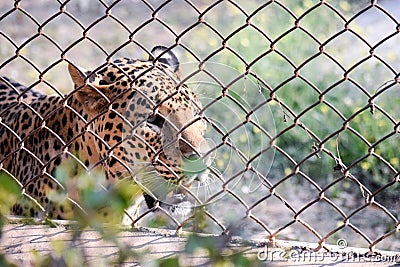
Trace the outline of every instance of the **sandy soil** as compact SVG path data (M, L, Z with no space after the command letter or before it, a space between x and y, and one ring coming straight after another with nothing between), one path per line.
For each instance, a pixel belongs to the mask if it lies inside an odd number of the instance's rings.
M65 253L67 249L76 249L82 251L89 266L108 266L118 258L118 248L114 243L105 241L95 230L85 230L79 238L73 241L73 231L61 226L52 228L48 226L40 225L6 224L4 228L3 237L0 244L0 250L7 254L7 258L21 266L32 266L37 260L39 255L43 256L52 253L57 260L57 253ZM336 246L327 246L318 252L312 252L316 245L303 242L276 241L274 247L263 245L266 240L259 240L243 245L240 240L234 238L228 247L252 259L259 258L260 265L264 265L263 259L275 266L320 266L327 263L331 266L342 266L346 264L353 266L388 266L400 261L400 254L380 251L380 258L363 256L368 250L352 248L343 248ZM188 254L183 252L187 238L175 236L173 231L143 228L135 231L123 231L118 234L118 241L126 245L135 253L135 257L128 258L121 266L154 266L155 260L179 255L181 264L188 266L209 265L206 253L199 251L193 254ZM355 253L360 256L349 255L345 253Z

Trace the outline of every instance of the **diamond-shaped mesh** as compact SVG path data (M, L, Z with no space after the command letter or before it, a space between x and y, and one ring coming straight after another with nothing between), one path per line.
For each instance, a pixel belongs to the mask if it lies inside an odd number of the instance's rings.
M124 0L16 1L0 2L0 74L27 85L27 89L67 97L73 87L67 74L67 61L95 71L118 57L147 58L153 46L162 45L172 50L180 57L183 81L195 92L203 106L202 110L207 126L205 137L210 140L213 162L210 168L212 180L189 189L189 195L203 206L206 224L203 231L239 234L249 237L275 238L315 242L322 246L327 242L333 243L341 237L351 241L351 245L395 250L399 249L400 130L399 39L400 25L400 9L395 1L370 1L318 0L300 1L294 0L256 1ZM42 174L46 172L46 167L54 158L45 160L23 146L24 140L45 128L58 139L60 154L67 153L72 141L63 139L45 125L47 118L22 100L27 109L32 109L32 115L41 117L44 124L20 137L2 118L11 110L0 110L0 126L19 140L19 148L37 159L43 165ZM179 221L162 205L142 211L136 222L143 221L158 209L171 218L177 229L191 226L196 219L193 214ZM14 176L1 166L16 152L6 155L0 151L0 166L2 171ZM14 88L20 97L25 93ZM3 77L0 82L9 84Z

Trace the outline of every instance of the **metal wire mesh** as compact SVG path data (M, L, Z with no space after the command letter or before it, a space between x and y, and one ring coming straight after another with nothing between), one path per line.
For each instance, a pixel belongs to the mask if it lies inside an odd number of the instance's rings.
M354 245L392 249L399 249L399 157L400 105L398 59L400 52L396 44L400 27L397 4L373 1L353 4L345 1L215 1L104 1L46 1L40 4L18 1L0 4L0 73L28 85L27 89L62 95L73 90L66 73L66 61L97 70L118 57L142 58L150 53L151 47L161 44L176 52L180 57L183 72L181 84L186 84L193 89L203 104L202 114L208 126L206 134L214 142L209 154L215 154L211 172L215 181L188 190L190 195L204 206L205 219L208 223L207 230L250 236L257 234L270 239L282 238L316 242L321 247L342 237L352 241ZM44 170L35 177L45 174L50 160L44 161L21 144L27 137L18 135L2 119L13 107L0 111L0 126L13 134L20 142L20 147L42 164ZM156 210L163 212L173 220L177 229L188 226L196 216L192 214L180 222L161 205L140 212L139 222ZM60 155L66 153L73 140L64 140L44 124L25 135L33 135L45 128L61 142ZM49 119L23 101L23 94L4 78L0 80L18 92L15 102L22 103L44 122ZM1 151L0 168L10 156Z

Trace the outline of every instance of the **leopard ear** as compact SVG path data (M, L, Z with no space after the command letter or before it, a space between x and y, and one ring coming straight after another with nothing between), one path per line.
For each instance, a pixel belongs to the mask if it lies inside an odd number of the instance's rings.
M104 108L107 103L106 99L104 97L103 93L102 86L96 86L92 84L88 83L85 84L86 75L91 73L87 71L79 68L75 66L70 63L68 67L69 72L76 89L78 89L75 94L76 99L81 103L88 113L92 114L97 113L103 108Z
M74 66L73 64L69 63L68 66L68 70L73 82L77 88L83 86L85 82L84 83L86 76L84 73L88 71L82 69L82 68Z
M157 61L167 65L171 68L172 71L176 73L179 78L180 78L180 65L179 61L177 57L172 51L167 48L163 46L155 46L151 51L151 55L149 55L149 61L153 61L156 59Z

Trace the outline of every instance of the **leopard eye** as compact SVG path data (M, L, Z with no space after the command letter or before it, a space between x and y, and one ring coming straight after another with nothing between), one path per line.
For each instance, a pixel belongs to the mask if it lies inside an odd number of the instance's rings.
M161 115L157 114L153 114L151 115L147 118L147 122L151 124L155 125L160 128L162 128L165 121L165 120Z

